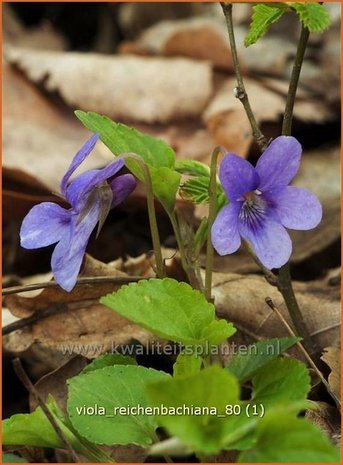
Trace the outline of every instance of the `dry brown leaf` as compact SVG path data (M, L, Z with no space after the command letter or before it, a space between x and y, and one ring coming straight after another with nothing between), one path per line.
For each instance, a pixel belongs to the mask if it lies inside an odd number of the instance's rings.
M331 440L337 447L340 447L341 437L341 421L339 411L334 407L324 402L316 402L316 408L312 409L308 409L305 413L305 417L315 425L321 429Z
M208 101L212 91L212 72L209 64L187 59L144 58L132 56L110 56L90 53L86 54L70 52L63 53L31 50L22 48L9 47L6 51L6 58L19 68L35 83L42 84L50 92L58 92L67 104L74 108L101 113L113 118L118 119L148 122L163 122L196 116L201 113Z
M216 67L227 70L232 70L232 61L231 56L224 19L204 17L198 17L184 20L172 21L162 21L143 32L135 44L140 49L157 55L176 56L184 56L192 58L210 61Z
M75 356L54 371L50 372L39 379L35 385L36 389L44 401L47 401L49 394L53 396L60 408L66 413L67 387L66 381L70 378L80 373L87 364L87 359L81 356ZM38 405L36 399L30 394L29 404L30 402L30 411L33 411Z
M10 6L4 3L3 8L3 42L18 46L24 46L28 48L44 49L49 50L62 50L66 49L66 42L62 35L55 31L49 22L44 22L37 27L25 28L21 23Z
M77 286L70 292L65 292L61 287L46 288L33 298L21 296L17 294L8 295L4 299L5 306L10 309L13 315L22 318L27 318L40 311L53 305L62 304L100 298L100 296L113 291L119 287L113 283L105 283L103 284L90 284ZM113 277L124 278L129 275L117 269L113 266L105 264L86 254L80 273L80 277L95 276L109 276Z
M341 396L341 352L339 347L334 347L330 346L324 348L324 352L321 358L330 368L331 372L329 375L328 379L330 386L335 394L340 400Z
M74 155L84 142L89 138L90 134L76 119L72 114L65 111L51 101L8 64L4 64L3 69L3 164L6 170L4 174L4 187L8 190L5 200L5 207L10 214L13 207L11 203L15 198L16 193L30 195L28 199L17 199L30 205L30 202L37 203L45 196L52 192L58 192L60 182ZM113 156L103 144L97 144L91 156L86 159L83 165L83 169L90 169L102 166L113 160ZM19 201L14 208L20 208Z
M114 350L115 346L129 343L133 338L146 345L153 339L152 335L143 329L123 318L98 302L101 296L117 290L120 286L113 283L103 284L76 286L72 292L68 293L59 288L47 288L34 297L24 297L17 295L10 295L5 298L5 305L14 315L25 318L38 313L47 308L53 308L59 304L64 306L56 313L40 319L33 324L4 336L4 346L9 352L18 353L30 350L34 352L36 358L49 361L49 367L56 367L74 355L83 355L88 358L93 358L103 353ZM127 277L126 273L118 270L112 265L107 265L87 255L80 276L100 276Z
M215 273L213 283L213 294L218 316L238 324L240 328L244 328L260 337L268 338L285 336L289 334L275 314L265 303L265 297L271 297L289 323L291 323L281 295L277 289L269 285L263 277L254 275L241 275L230 273ZM340 339L340 301L331 298L329 286L311 288L311 283L294 282L294 287L299 304L310 333L319 350Z
M243 157L247 156L251 145L253 141L250 124L243 108L237 108L237 110L220 112L209 118L207 125L209 133L211 134L217 145L225 147L227 151L239 154Z
M207 124L209 131L214 137L217 143L220 143L229 150L235 143L236 138L243 139L242 148L240 154L245 156L247 135L251 133L250 126L247 117L244 115L241 102L233 96L233 91L236 86L236 79L232 77L227 80L219 89L203 114L204 119ZM247 92L258 123L270 121L277 121L284 112L285 98L280 92L280 84L276 81L273 89L272 85L274 80L268 78L267 86L258 81L246 78L245 83ZM326 120L330 120L332 116L329 109L324 102L313 98L303 90L301 94L303 98L297 100L294 111L294 115L303 121L312 122L322 122ZM230 125L234 127L229 131L216 132L217 120L226 127ZM239 124L235 125L238 118Z
M131 46L130 51L135 53L134 49L140 53L146 52L156 55L169 55L186 56L198 59L208 59L216 68L232 72L232 61L226 24L221 11L219 15L205 16L184 20L162 21L145 30L133 45L135 49ZM252 47L244 48L244 41L247 31L247 27L236 25L235 32L237 49L241 68L243 73L249 71L284 77L288 69L289 58L294 56L296 45L286 36L281 37L277 36L270 37L266 36Z

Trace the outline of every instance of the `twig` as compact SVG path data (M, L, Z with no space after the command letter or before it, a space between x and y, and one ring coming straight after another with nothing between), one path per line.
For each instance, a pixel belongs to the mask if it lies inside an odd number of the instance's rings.
M293 115L293 112L296 95L300 74L308 40L310 32L306 27L302 24L301 34L299 40L298 46L294 63L291 76L287 97L282 127L282 134L288 136L286 135L291 135Z
M226 21L230 44L231 51L237 82L237 86L234 91L235 95L242 103L249 120L253 136L262 151L266 148L268 141L260 129L257 122L251 107L240 70L240 66L237 51L232 18L232 4L220 2Z
M13 359L13 364L14 370L20 380L24 386L28 391L35 399L43 411L58 436L68 452L69 452L72 459L75 463L79 463L80 461L77 455L63 432L55 419L53 415L48 408L40 395L27 375L23 367L19 358Z
M216 180L217 162L218 156L222 151L221 147L216 147L213 152L211 159L210 178L208 191L209 197L208 231L207 241L206 258L205 285L205 296L208 301L211 301L212 295L212 275L214 256L214 252L212 242L211 233L212 225L215 220L218 208L217 193L217 178Z
M32 325L37 322L43 319L57 314L62 313L68 310L67 304L58 304L35 313L31 317L21 319L3 327L2 330L2 335L7 335L13 332L28 326Z
M132 282L137 282L143 278L137 277L122 277L100 276L95 277L82 277L77 279L76 286L93 284L97 285L107 283L111 283L120 285L125 284ZM5 296L7 295L25 292L47 288L51 288L60 287L58 283L54 281L49 281L47 282L37 283L26 285L9 287L2 290L2 295Z
M335 402L338 408L341 409L341 402L332 390L329 384L326 380L323 375L314 362L311 357L302 344L298 341L296 344L303 354L308 362L315 372L327 390L329 394ZM267 304L274 312L278 317L285 327L291 336L295 337L296 335L277 307L269 296L265 300Z

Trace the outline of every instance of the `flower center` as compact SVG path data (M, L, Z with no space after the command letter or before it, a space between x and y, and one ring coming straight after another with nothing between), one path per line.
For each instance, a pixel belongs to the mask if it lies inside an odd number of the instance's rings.
M256 190L245 193L239 200L244 201L240 210L239 217L243 222L247 223L251 226L259 226L265 215L266 211L267 205L266 201L262 197L260 191Z

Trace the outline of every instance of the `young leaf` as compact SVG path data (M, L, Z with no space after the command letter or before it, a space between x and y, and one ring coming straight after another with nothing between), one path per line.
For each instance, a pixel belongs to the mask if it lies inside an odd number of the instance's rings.
M180 353L177 358L176 362L173 366L173 373L174 377L176 377L188 374L188 375L198 373L200 370L203 361L201 357L195 354Z
M174 170L175 158L174 152L168 144L161 140L140 132L123 124L113 122L110 118L91 112L85 112L77 110L75 113L77 117L89 130L99 133L101 139L108 148L117 156L129 152L139 155L149 168L152 180L153 190L154 194L166 209L170 213L174 207L176 194L180 183L180 174ZM142 166L135 160L126 159L125 163L132 173L141 181L145 180Z
M277 338L258 342L255 344L248 346L246 353L235 355L230 361L226 368L238 378L242 382L252 378L255 373L288 349L301 339L296 337L286 337L282 338Z
M182 174L186 174L194 176L205 176L209 177L210 175L210 170L209 166L203 163L196 160L176 160L175 163L175 170Z
M197 204L208 203L209 201L209 195L208 193L210 176L199 176L187 180L181 185L180 190L181 196L187 199L192 201ZM222 186L217 182L217 193L218 197L224 194Z
M209 203L209 196L208 192L209 184L209 177L202 176L200 177L196 177L186 180L180 187L180 194L184 199L189 200L197 204Z
M106 354L97 358L84 368L81 373L83 374L103 368L108 366L119 365L138 365L135 359L131 357L118 354Z
M120 408L135 407L149 407L145 391L146 383L163 379L169 377L166 373L133 365L116 365L107 367L74 377L68 381L68 411L70 420L73 426L78 433L93 443L109 445L118 444L134 444L147 446L152 442L157 424L155 417L140 412L120 411Z
M273 411L267 412L266 416L259 421L256 433L256 441L253 447L249 450L242 452L239 457L239 463L305 463L309 462L318 463L340 463L340 457L337 449L332 445L327 437L318 428L302 418L297 418L292 414L281 409L274 409Z
M195 451L207 454L217 453L223 446L223 442L226 435L225 425L231 418L225 417L227 405L234 405L239 404L239 386L237 380L226 371L218 366L212 366L192 375L176 377L149 384L146 389L152 403L157 406L163 405L169 408L169 413L174 407L176 414L162 415L158 417L159 424L165 427L171 435L175 436ZM187 408L193 409L193 414L187 413ZM199 409L196 414L194 408ZM223 415L223 418L216 415Z
M236 331L232 324L222 320L216 320L214 306L205 299L204 295L187 284L169 278L144 280L124 286L118 291L101 298L100 302L126 318L138 324L165 339L181 343L196 345L202 344L217 345L232 335Z
M294 359L288 358L277 358L269 363L259 370L252 380L253 388L252 400L256 403L262 404L267 408L275 404L286 401L300 401L305 400L310 389L310 376L308 370L304 364Z
M282 4L269 4L261 3L253 6L253 10L252 21L247 35L244 42L245 46L248 47L252 45L258 41L261 37L265 35L271 25L279 20L287 9L287 6Z
M288 5L294 9L299 17L302 23L308 28L310 32L322 32L328 28L330 24L330 17L328 11L325 6L318 3L312 2L306 2L302 3L288 3Z

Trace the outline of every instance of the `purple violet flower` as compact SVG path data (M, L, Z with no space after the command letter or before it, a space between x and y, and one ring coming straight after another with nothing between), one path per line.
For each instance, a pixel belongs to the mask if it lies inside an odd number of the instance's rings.
M51 258L51 267L55 279L64 290L71 291L75 285L89 238L97 223L99 223L98 233L110 210L122 202L136 187L135 178L130 174L121 175L108 182L124 165L124 160L113 161L102 169L92 169L79 175L69 183L69 179L73 173L91 152L99 138L99 134L94 134L78 152L73 159L61 182L61 193L70 204L71 208L67 210L52 202L44 202L33 207L26 216L23 221L20 232L21 246L27 249L34 249L51 245L57 243Z
M220 255L225 255L233 253L239 249L242 238L249 242L260 261L267 269L278 268L287 263L292 251L292 245L291 240L285 228L300 230L309 230L318 225L322 217L322 208L316 196L307 190L288 185L297 173L299 168L302 149L300 144L294 137L280 136L271 143L259 159L255 168L247 161L232 153L226 154L223 159L220 167L219 178L228 199L230 203L221 209L212 227L211 235L213 246Z

